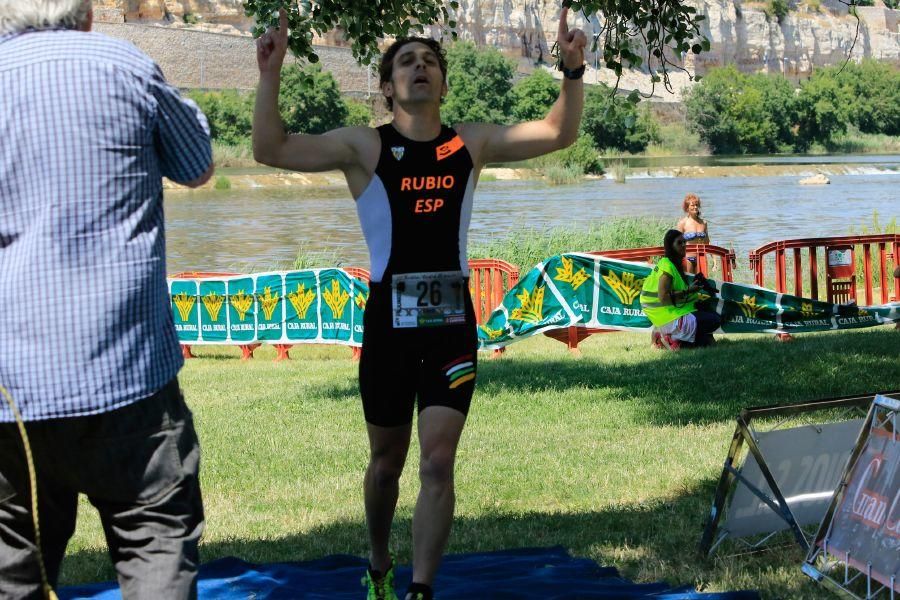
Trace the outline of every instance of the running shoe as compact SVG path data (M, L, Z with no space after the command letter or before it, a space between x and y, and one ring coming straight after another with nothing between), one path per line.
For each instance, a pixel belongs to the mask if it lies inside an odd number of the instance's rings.
M371 569L371 565L367 570L361 582L362 585L368 587L367 600L399 600L394 589L394 563L392 559L388 570L382 575L379 571Z

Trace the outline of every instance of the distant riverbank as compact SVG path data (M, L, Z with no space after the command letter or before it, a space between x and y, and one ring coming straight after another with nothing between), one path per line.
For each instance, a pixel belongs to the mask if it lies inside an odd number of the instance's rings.
M840 163L807 164L799 163L782 163L778 164L707 165L629 167L624 169L625 179L672 178L764 177L795 176L799 179L821 174L826 176L894 174L900 173L897 164L884 166L868 164ZM339 170L320 173L298 173L268 169L219 169L216 174L203 188L208 189L281 189L299 186L328 187L345 185L344 175ZM544 181L544 177L538 170L527 168L485 168L481 175L482 181L496 181L523 180ZM171 190L187 190L183 187L165 179L164 188ZM618 168L615 175L611 172L599 178L614 179L622 176L622 169ZM586 179L598 178L587 175Z

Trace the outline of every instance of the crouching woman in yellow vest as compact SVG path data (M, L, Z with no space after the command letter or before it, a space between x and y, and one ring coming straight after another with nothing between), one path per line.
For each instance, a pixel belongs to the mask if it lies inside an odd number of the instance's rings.
M696 307L700 286L696 281L688 287L684 277L683 264L686 252L686 242L682 232L675 230L668 230L664 238L665 256L659 261L644 283L640 298L643 311L654 326L653 343L658 346L676 348L680 346L694 347L705 346L714 343L712 333L720 327L720 317L715 313L701 310Z

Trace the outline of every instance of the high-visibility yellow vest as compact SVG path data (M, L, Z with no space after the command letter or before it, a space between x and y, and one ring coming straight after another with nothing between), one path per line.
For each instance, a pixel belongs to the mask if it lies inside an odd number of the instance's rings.
M640 302L644 312L653 325L659 327L695 310L696 297L677 307L671 304L665 305L660 304L658 293L660 276L664 273L669 274L673 280L672 291L679 291L684 290L688 287L680 273L670 259L663 257L656 265L650 275L645 279L640 297Z

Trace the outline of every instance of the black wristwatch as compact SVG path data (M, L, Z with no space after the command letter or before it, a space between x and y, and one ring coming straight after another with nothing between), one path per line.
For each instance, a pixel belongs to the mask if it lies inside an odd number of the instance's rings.
M586 64L584 62L581 66L574 69L569 69L563 64L560 65L560 69L562 72L565 78L573 80L581 79L584 73L586 68Z

